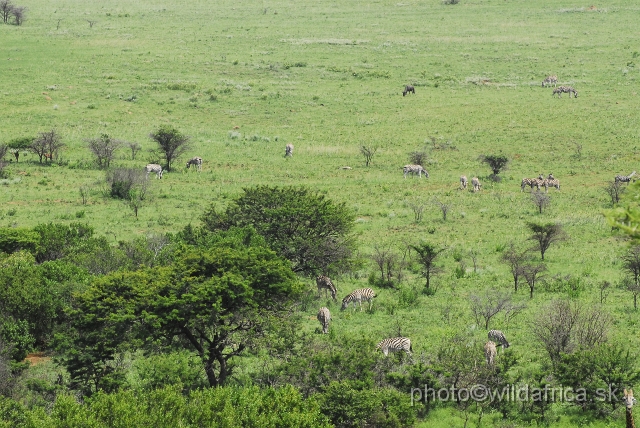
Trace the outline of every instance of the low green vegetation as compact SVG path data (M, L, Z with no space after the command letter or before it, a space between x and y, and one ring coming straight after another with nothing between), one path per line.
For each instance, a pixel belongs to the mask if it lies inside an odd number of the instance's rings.
M233 2L100 2L30 0L30 4L0 1L0 104L3 114L0 156L0 424L7 426L429 426L620 426L625 417L620 388L638 387L638 299L640 288L638 184L633 182L640 152L638 8L632 0L589 4L510 0L347 3ZM376 293L371 309L340 311L340 301L318 296L314 278L329 274L341 298L357 288L372 287ZM437 391L472 390L477 384L494 391L529 387L527 399L466 400L434 395ZM498 351L493 367L485 362L484 348L489 328L503 331L512 346ZM395 353L386 358L374 347L381 339L409 336L414 354ZM553 88L540 83L552 74L580 95L552 97ZM586 392L573 400L532 393L560 387ZM523 179L551 175L560 182L556 187L521 186ZM325 305L333 315L328 334L322 334L315 314ZM461 176L480 179L480 190L461 189ZM403 165L421 165L429 174L403 176ZM203 158L202 171L184 166L194 155ZM146 164L161 164L165 174L145 173ZM284 156L287 143L296 146L292 156Z

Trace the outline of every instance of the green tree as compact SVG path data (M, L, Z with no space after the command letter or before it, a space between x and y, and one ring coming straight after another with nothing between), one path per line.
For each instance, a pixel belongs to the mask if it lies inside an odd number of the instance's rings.
M10 141L8 145L10 151L14 156L17 162L19 161L20 151L25 151L29 149L34 140L34 137L25 137L23 138L17 138Z
M200 359L210 386L223 385L234 370L233 358L243 353L263 332L270 317L287 311L293 298L300 292L302 287L286 262L252 236L256 233L250 229L234 230L228 232L223 243L206 248L185 247L178 251L173 266L127 272L117 272L94 280L89 289L75 299L71 319L75 331L60 339L60 349L68 349L63 360L74 380L88 392L100 389L109 390L111 383L119 380L120 373L114 363L114 356L130 343L152 344L163 343L181 347L195 353Z
M290 261L294 272L310 275L321 273L329 273L348 269L354 247L354 243L351 234L355 218L352 212L342 203L335 203L323 195L303 187L283 187L258 186L251 188L245 188L244 193L232 202L223 213L218 212L213 205L202 217L205 229L210 231L225 230L233 226L251 226L264 237L268 245L280 255Z
M170 172L172 163L185 152L190 149L190 138L171 126L163 125L150 134L150 138L158 144L158 150L166 160L166 170Z
M436 264L436 259L445 249L427 243L423 243L418 245L411 245L410 248L414 250L416 254L416 261L420 264L422 276L426 279L425 292L432 295L436 290L431 288L431 278L442 270Z
M509 160L506 156L502 155L481 155L479 158L480 162L487 164L491 169L493 173L492 177L495 181L499 181L498 174L507 167Z
M0 228L0 252L9 253L13 253L22 250L28 251L32 254L35 254L40 240L40 235L36 232L30 229L22 228Z
M561 224L553 223L540 224L528 221L527 226L533 234L528 238L538 243L537 248L540 252L542 261L544 261L544 256L551 244L564 241L568 239L568 237Z

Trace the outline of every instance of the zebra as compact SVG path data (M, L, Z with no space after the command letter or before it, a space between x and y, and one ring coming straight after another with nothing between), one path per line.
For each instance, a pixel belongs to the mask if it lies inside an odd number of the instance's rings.
M464 175L463 174L460 178L460 190L465 189L467 188L468 180L466 176Z
M547 178L543 180L543 184L547 193L549 187L555 187L559 192L560 188L560 185L559 180L555 179L551 173Z
M494 365L495 360L497 355L497 352L496 343L490 340L485 344L484 348L486 360L487 364L490 366Z
M545 84L549 84L550 86L552 83L555 88L557 85L558 80L556 75L551 75L547 77L542 81L542 87L545 87Z
M406 85L404 90L403 92L403 96L405 96L409 93L411 93L415 94L415 90L414 86L410 85Z
M149 173L153 172L157 174L157 179L161 179L163 174L163 170L161 166L157 164L149 164L145 166L145 170L147 178L148 178Z
M556 95L557 94L559 99L560 98L562 93L568 93L570 98L572 93L573 93L575 99L576 97L577 99L578 93L573 87L569 86L559 86L553 90L552 96Z
M328 291L330 292L333 300L337 302L336 295L337 289L328 276L321 275L316 278L316 282L318 290L318 294L321 295L321 290L324 289L325 291L325 297Z
M632 178L636 173L636 171L633 171L629 176L621 175L617 175L614 180L616 184L617 183L627 183L631 182Z
M322 330L323 334L327 334L328 333L329 325L331 318L330 312L328 308L326 307L321 307L318 312L317 317L318 321L320 322L322 326Z
M285 157L292 157L294 148L293 144L289 144L286 144L285 151Z
M345 310L349 305L352 301L355 310L356 303L360 303L360 309L362 312L362 301L369 301L369 310L372 306L372 299L376 297L375 292L370 288L364 288L355 290L345 297L343 298L342 303L341 310Z
M407 355L411 356L412 351L412 347L410 339L405 337L398 337L394 338L388 338L383 340L376 345L376 350L381 349L384 355L384 356L388 356L389 352L397 352L404 351Z
M195 165L197 171L201 171L202 167L202 158L197 156L192 158L186 163L186 168L190 168L191 165Z
M481 186L481 184L478 178L477 177L473 177L472 179L473 191L474 193L480 190Z
M497 346L501 346L504 350L504 348L508 348L510 345L502 331L496 330L490 330L488 333L488 337L489 341L496 342Z
M537 190L539 190L543 180L541 175L539 178L523 178L521 182L521 192L524 191L524 190L526 186L530 186L532 190L535 185L537 188Z
M408 174L413 174L418 173L419 177L421 178L423 172L425 174L426 178L429 178L429 175L427 171L420 165L405 165L403 168L404 178L406 179Z

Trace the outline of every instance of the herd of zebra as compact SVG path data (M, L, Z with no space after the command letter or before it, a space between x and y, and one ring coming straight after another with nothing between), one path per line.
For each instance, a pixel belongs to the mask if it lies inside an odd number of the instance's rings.
M576 99L579 93L571 86L561 86L557 87L558 79L556 75L550 75L545 78L542 82L542 87L553 85L554 89L552 93L552 96L558 95L558 98L560 98L562 93L568 93L570 98L572 93Z
M484 347L487 365L494 366L497 355L497 346L507 349L510 345L502 331L498 330L490 330L487 335L489 340ZM386 338L376 345L375 349L383 352L384 356L388 356L389 352L404 352L410 357L413 351L410 338L405 337ZM370 310L372 306L372 299L376 297L375 292L370 288L361 288L353 291L342 299L342 303L341 310L346 310L351 302L355 310L356 303L359 303L362 312L362 301L368 301ZM333 300L337 302L337 289L330 278L324 275L321 275L315 278L319 296L324 291L325 298L329 292ZM331 314L329 308L322 306L317 313L317 319L321 325L323 334L328 334L331 318Z
M541 173L537 178L523 178L521 182L521 191L524 191L525 187L530 186L531 190L535 186L539 192L541 187L544 187L546 192L548 192L549 187L555 187L559 192L560 188L560 181L554 178L553 174L549 174L546 179Z
M157 179L161 179L163 175L163 169L161 165L157 164L148 164L144 167L147 179L150 173L155 173ZM186 164L187 169L193 165L198 171L202 171L202 158L197 156L188 160Z

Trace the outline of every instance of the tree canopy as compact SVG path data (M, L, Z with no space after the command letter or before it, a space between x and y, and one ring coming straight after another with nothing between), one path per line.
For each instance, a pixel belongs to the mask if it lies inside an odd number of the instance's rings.
M302 187L283 187L258 186L244 189L244 193L234 200L224 212L220 212L212 205L201 218L207 231L226 230L233 226L252 226L266 241L269 246L280 255L290 261L293 271L307 275L340 271L347 267L353 252L354 244L351 234L355 218L352 212L342 203L335 203L321 194Z
M210 386L223 385L233 371L232 358L243 353L262 332L270 317L285 310L302 288L287 263L266 247L244 239L253 233L250 229L234 229L224 234L227 238L208 248L184 246L177 251L174 264L170 266L144 269L134 272L118 272L95 279L87 290L75 299L71 317L75 331L66 338L69 343L61 342L61 350L70 345L76 351L66 353L64 361L74 380L88 392L102 389L109 390L111 384L119 381L119 370L114 364L115 355L126 347L128 343L181 347L195 353L201 360Z

